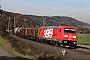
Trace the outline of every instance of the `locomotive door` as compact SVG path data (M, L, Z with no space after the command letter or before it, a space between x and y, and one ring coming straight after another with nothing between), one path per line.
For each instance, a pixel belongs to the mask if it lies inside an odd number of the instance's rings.
M61 29L62 28L58 29L58 38L60 41L61 42L62 38L61 40L62 36L62 32L61 34L62 30Z

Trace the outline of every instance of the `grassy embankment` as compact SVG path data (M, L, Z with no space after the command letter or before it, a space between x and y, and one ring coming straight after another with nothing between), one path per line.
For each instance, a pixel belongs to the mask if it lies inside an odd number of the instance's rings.
M90 47L90 34L78 34L78 44L81 45L89 45Z
M14 52L14 48L12 48L11 43L10 44L9 40L5 39L1 37L0 38L0 46L1 46L8 52L14 56L16 56L13 58L16 58L18 60L33 60L33 58L30 59L30 57L23 55L15 51Z
M26 45L19 41L14 39L11 37L9 37L7 41L7 39L4 39L0 37L0 45L6 50L10 53L14 55L17 59L18 57L18 60L33 60L31 59L38 60L74 60L66 56L59 55L59 56L54 53L50 53L47 51L42 51L39 49L34 48L31 46Z
M49 59L56 60L63 60L67 59L68 60L73 60L67 57L61 56L56 56L55 58L53 53L49 54L51 53L48 54L48 52L42 51L42 52L38 50L37 50L34 48L28 47L30 46L24 47L27 45L25 45L19 41L16 40L11 38L10 36L9 39L10 40L4 39L1 37L0 38L0 45L6 50L10 53L14 55L14 56L20 60L32 60L32 56L33 58L33 59L37 56L41 56L36 59L39 60L43 60L41 59L51 60ZM78 45L89 45L90 47L90 35L88 34L89 35L85 34L79 34L78 37Z

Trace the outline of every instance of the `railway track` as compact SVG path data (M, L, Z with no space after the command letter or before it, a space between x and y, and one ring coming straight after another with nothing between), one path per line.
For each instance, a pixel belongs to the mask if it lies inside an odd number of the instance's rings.
M18 40L19 40L24 43L28 45L32 46L38 49L48 51L49 53L52 52L57 55L63 55L62 51L65 51L65 55L63 56L67 56L72 58L76 60L76 59L79 60L90 60L90 49L83 47L77 46L77 48L75 49L64 48L60 47L56 47L52 45L46 44L40 43L42 42L37 42L35 41L22 38L19 37L11 34L10 36L12 36L12 37L17 39Z
M84 48L80 47L82 48L73 49L73 51L75 51L83 53L90 55L90 49L88 48Z

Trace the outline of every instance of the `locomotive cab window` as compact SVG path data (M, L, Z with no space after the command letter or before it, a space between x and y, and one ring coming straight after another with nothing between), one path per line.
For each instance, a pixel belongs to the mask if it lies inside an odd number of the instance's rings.
M64 28L64 32L71 33L76 33L75 29L69 28Z

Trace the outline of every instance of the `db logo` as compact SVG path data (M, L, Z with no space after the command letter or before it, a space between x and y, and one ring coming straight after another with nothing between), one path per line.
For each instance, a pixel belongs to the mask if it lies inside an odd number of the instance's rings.
M52 38L53 33L53 29L45 29L44 32L44 37L48 38Z

